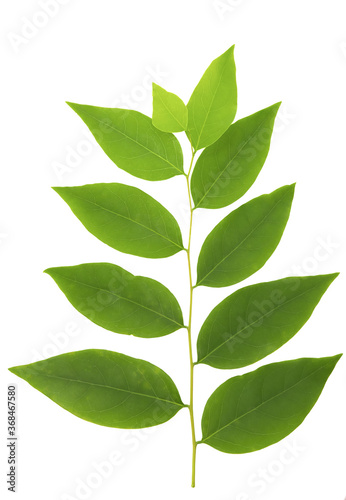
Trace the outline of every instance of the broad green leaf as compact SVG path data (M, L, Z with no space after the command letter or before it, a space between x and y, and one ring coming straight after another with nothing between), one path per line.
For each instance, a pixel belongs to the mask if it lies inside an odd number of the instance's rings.
M179 393L172 379L162 370L149 362L106 350L91 349L82 351L63 354L41 361L26 365L10 368L11 372L25 380L31 385L66 410L80 418L99 425L120 428L137 428L150 427L166 422L176 414L184 405L181 400Z
M239 282L250 276L261 268L269 258L279 243L288 219L294 192L294 184L284 186L269 194L260 196L243 205L228 215L213 229L204 242L199 256L197 268L197 286L201 285L213 287L219 287L228 286Z
M240 289L225 299L209 314L200 331L197 343L198 357L198 362L222 369L238 368L252 364L278 349L296 334L309 318L324 293L339 273L313 276L305 277L291 277L275 281L257 284Z
M53 189L61 196L88 231L105 243L119 251L143 257L160 258L171 256L183 249L182 237L180 229L176 220L162 205L149 195L137 188L117 183L104 183L74 187L57 187Z
M176 95L167 91L155 83L153 83L153 112L152 121L154 126L164 132L178 132L187 130L188 116L188 111L183 101Z
M180 144L174 135L165 133L154 127L149 117L137 111L117 108L107 108L71 103L66 103L81 117L88 127L98 143L111 160L120 168L137 177L152 181L164 180L183 173L183 158Z
M89 263L75 266L51 268L44 271L52 277L74 307L91 321L100 326L113 332L147 338L164 336L184 327L181 309L174 295L162 284L150 278L133 275L119 266L107 263Z
M197 161L191 179L191 187L195 208L219 208L229 205L244 195L256 179L266 159L268 153L275 119L280 103L277 103L252 115L242 119L231 125L219 140L204 150Z
M228 128L232 123L236 113L237 103L236 73L234 59L234 46L213 61L207 69L193 92L187 105L188 111L188 130L187 134L191 141L193 148L197 150L208 146L215 142Z
M328 378L342 354L336 356L323 358L303 358L266 365L250 373L232 378L223 383L211 396L206 404L202 418L203 442L222 452L239 454L251 452L264 448L277 442L284 438L301 424L316 402Z

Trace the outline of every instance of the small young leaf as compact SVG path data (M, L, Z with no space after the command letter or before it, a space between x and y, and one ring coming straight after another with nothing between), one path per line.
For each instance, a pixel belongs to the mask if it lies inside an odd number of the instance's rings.
M279 441L288 435L301 424L316 402L325 384L341 355L331 357L321 358L303 358L266 365L250 373L232 378L223 383L211 396L206 404L202 418L203 442L222 452L238 454L252 452L266 447Z
M164 132L178 132L187 130L188 116L188 112L187 108L181 99L174 94L167 91L155 83L153 83L153 112L152 121L154 126Z
M113 248L122 252L144 257L155 258L161 258L171 256L183 249L182 237L180 229L176 220L162 205L149 195L137 188L117 183L111 183L105 184L101 183L75 187L55 187L55 191L61 196L88 231L105 243Z
M199 256L197 268L197 286L201 285L213 287L219 287L228 286L239 282L252 275L262 267L274 251L280 240L288 219L294 192L294 185L284 186L269 194L260 196L248 202L229 214L213 229L204 242Z
M161 424L169 420L184 406L174 382L166 373L156 366L148 362L118 353L105 350L90 349L82 351L63 354L41 361L26 365L18 366L8 369L13 373L25 380L31 385L66 410L80 418L99 425L126 429L149 427Z
M237 107L237 98L236 75L234 59L234 46L213 61L207 69L193 92L187 105L188 111L188 130L187 134L191 141L193 148L197 150L210 145L216 141L228 128L232 122L235 116Z
M243 367L252 364L278 349L296 334L309 318L324 293L339 273L334 274L300 277L291 277L275 281L257 284L240 289L225 299L209 314L200 331L197 343L198 357L198 363L203 363L216 368L226 369Z
M117 108L107 108L71 103L66 103L81 117L88 127L98 143L111 160L120 168L137 177L152 181L164 180L183 173L183 158L180 144L174 135L165 133L154 127L149 117L137 111Z
M52 277L70 302L79 312L96 324L113 332L147 338L159 337L164 336L184 327L181 309L175 297L164 285L150 278L139 276L135 276L118 266L106 263L89 263L75 266L51 268L44 271Z
M264 163L268 153L275 119L280 103L277 103L252 115L242 119L231 125L219 140L204 150L197 161L191 179L191 191L196 208L219 208L229 205L244 195L256 179Z

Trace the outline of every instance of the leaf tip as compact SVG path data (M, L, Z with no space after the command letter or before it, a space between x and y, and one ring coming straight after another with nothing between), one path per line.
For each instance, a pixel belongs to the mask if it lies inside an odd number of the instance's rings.
M16 366L8 368L9 371L14 374L18 376L19 376L20 368L20 366Z
M52 276L52 271L55 269L53 268L47 268L42 272L49 275L50 276Z
M327 275L330 279L330 283L332 283L340 274L340 272L334 272L336 273L331 273Z
M339 353L339 354L332 356L331 356L324 358L326 361L328 366L329 365L332 367L330 371L331 372L332 372L338 362L343 355L343 353Z
M51 189L55 192L62 198L66 201L64 198L64 192L65 194L67 190L68 191L69 188L58 186L52 186Z
M282 101L279 101L275 103L272 106L272 107L276 112L277 113L282 103Z
M292 197L295 192L296 184L296 182L295 182L291 184L286 186L288 190L288 191L292 192Z
M64 102L71 108L71 109L77 113L77 109L82 105L79 105L79 104L67 101Z

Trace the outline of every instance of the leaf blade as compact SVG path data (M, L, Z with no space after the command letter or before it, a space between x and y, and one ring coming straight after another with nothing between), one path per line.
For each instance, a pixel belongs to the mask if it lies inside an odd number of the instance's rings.
M239 282L250 276L261 268L269 258L279 243L288 220L294 192L294 184L284 186L269 194L260 196L248 202L232 212L221 221L211 232L204 241L199 255L197 267L197 286L201 285L215 287L228 286Z
M45 270L54 280L72 305L82 314L99 326L116 333L138 336L144 338L151 338L164 336L184 327L181 309L176 298L164 285L152 279L140 276L135 276L119 266L106 263L91 263L72 266L53 268Z
M9 368L11 372L25 380L31 385L66 410L80 418L99 425L121 428L142 428L161 424L173 417L183 406L179 393L172 379L162 370L148 362L106 350L89 349L60 355L35 363Z
M301 424L316 402L327 380L342 354L331 357L321 358L304 358L266 365L252 372L228 380L217 389L209 399L205 407L202 419L203 442L221 451L228 453L246 453L262 449L283 439Z
M185 131L187 129L188 117L188 110L184 103L179 97L172 93L167 91L155 83L153 81L153 115L152 120L155 127L164 132L170 132L168 133Z
M153 198L144 192L137 188L118 183L100 183L73 187L57 187L53 188L69 206L72 211L88 231L106 244L119 251L147 258L164 258L175 254L183 249L182 236L178 223L169 211Z
M283 345L295 335L310 317L322 296L339 273L335 274L286 278L280 280L252 285L238 290L224 300L211 312L202 326L197 342L198 359L197 363L204 363L216 368L225 369L231 369L243 367L256 362L273 352Z
M191 190L195 208L207 208L212 209L221 208L232 203L244 195L255 181L263 166L269 151L270 142L275 118L281 103L277 103L254 114L237 121L213 144L205 149L197 160L191 179Z
M211 63L203 75L193 92L187 106L189 115L188 126L188 135L195 150L197 150L210 145L214 142L225 132L232 122L236 114L237 102L237 94L236 79L234 57L234 45Z
M147 116L137 111L118 108L105 108L68 102L66 103L75 111L86 124L98 143L106 154L118 167L135 176L143 179L153 181L164 180L183 173L183 159L182 152L179 142L173 135L162 132L153 126L151 119Z

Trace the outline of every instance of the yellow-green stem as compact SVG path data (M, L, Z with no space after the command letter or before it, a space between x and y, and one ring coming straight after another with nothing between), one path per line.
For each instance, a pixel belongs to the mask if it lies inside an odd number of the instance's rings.
M195 475L196 453L196 448L197 446L196 441L194 417L193 401L194 379L194 369L192 345L192 336L191 332L192 314L193 292L190 248L191 250L191 237L192 229L193 211L190 184L190 175L193 163L195 152L192 150L192 157L188 173L186 176L190 213L189 238L188 241L187 254L189 277L190 294L189 317L187 332L188 332L189 355L190 365L190 396L189 409L191 425L192 443L192 477L191 486L195 488Z

